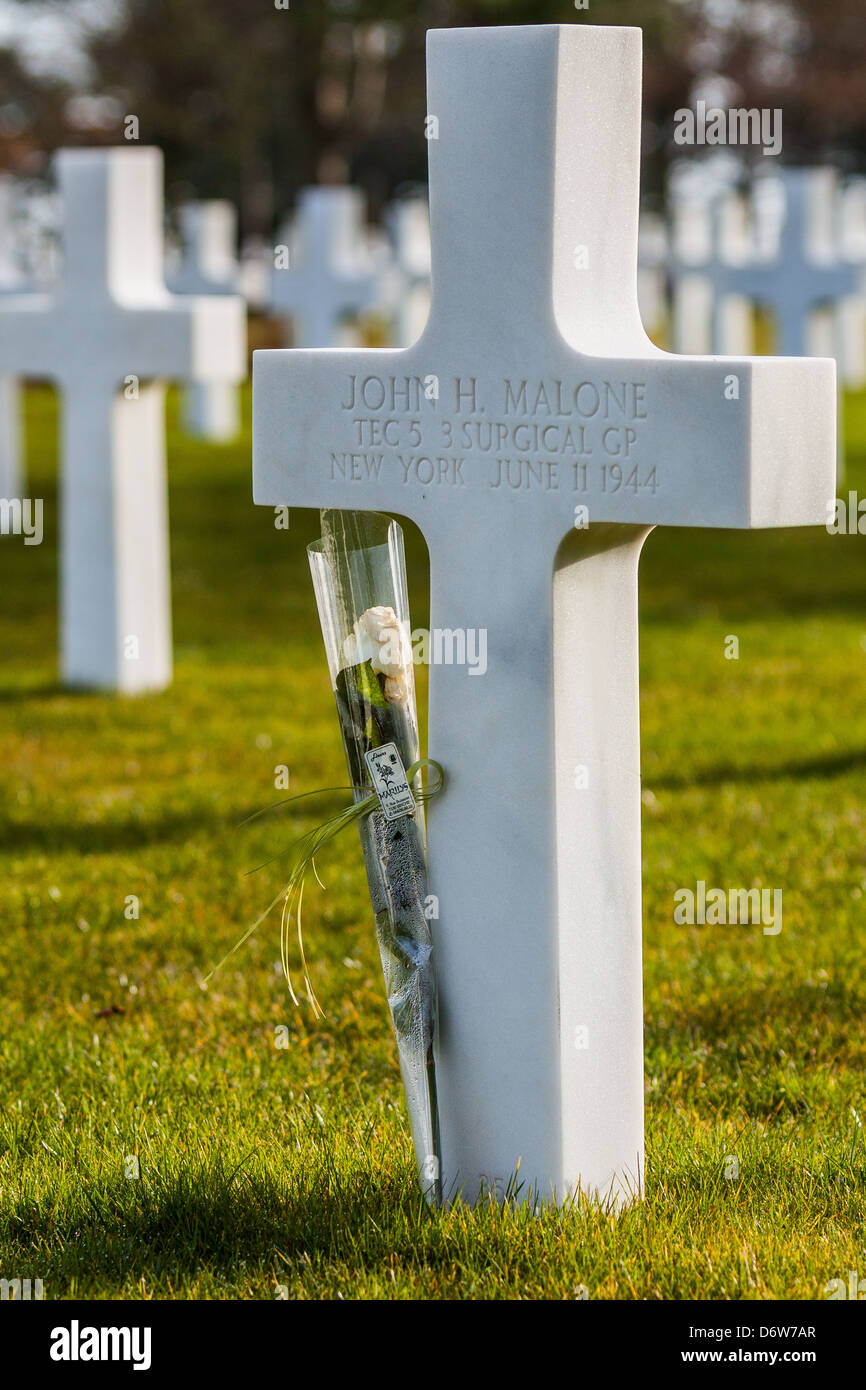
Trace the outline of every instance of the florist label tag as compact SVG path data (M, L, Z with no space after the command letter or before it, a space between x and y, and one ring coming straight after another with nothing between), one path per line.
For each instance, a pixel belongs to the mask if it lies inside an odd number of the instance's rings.
M397 746L391 742L366 752L365 758L383 813L389 821L415 813L415 802Z

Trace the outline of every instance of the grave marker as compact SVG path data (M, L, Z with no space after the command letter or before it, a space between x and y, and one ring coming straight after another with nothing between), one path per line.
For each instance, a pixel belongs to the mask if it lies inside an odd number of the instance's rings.
M243 242L239 270L239 289L249 308L255 312L265 312L268 306L273 257L273 248L262 235L250 235Z
M180 265L168 282L173 293L192 295L237 295L240 291L240 269L236 256L237 215L234 206L228 200L209 200L184 204L179 211L179 223L183 249ZM193 383L184 393L184 422L191 433L219 442L236 438L241 426L239 391L235 384L223 382Z
M856 265L859 284L859 293L857 299L848 299L842 305L840 326L843 344L846 384L853 389L861 389L866 383L866 289L866 178L849 179L842 192L841 215L841 251L844 258Z
M432 627L487 631L488 672L475 678L457 664L430 671L429 753L444 765L448 782L429 813L431 886L440 901L434 939L442 1014L438 1058L444 1190L473 1198L519 1171L523 1194L562 1198L575 1187L621 1200L640 1186L644 1161L637 617L637 564L652 525L739 527L821 524L833 493L835 392L833 361L679 358L654 347L641 326L636 296L641 40L638 29L556 25L431 31L428 37L428 111L439 119L439 139L429 141L434 299L423 338L405 351L264 351L254 358L254 491L257 504L385 510L417 521L430 547Z
M244 371L242 303L228 298L171 297L163 283L162 156L156 149L62 150L56 161L64 208L64 269L56 292L0 298L0 372L56 379L62 392L61 479L61 666L66 683L132 692L165 687L171 676L170 611L163 380L240 380Z
M391 279L390 296L395 325L394 345L404 347L415 341L422 334L429 313L430 295L430 240L429 213L426 198L416 196L401 199L391 207L389 219L394 251L393 275Z
M738 266L745 264L750 253L749 208L746 199L732 190L719 195L713 206L713 261L711 269L711 280L713 284L713 312L712 349L714 353L746 355L753 351L752 305L746 296L724 290L718 284L717 271L719 267Z
M689 197L676 197L671 215L670 271L672 284L671 320L672 342L675 352L702 355L711 351L713 288L708 271L713 241L710 208L706 200L697 200L693 194Z
M292 318L295 328L295 343L308 347L332 347L337 343L344 320L372 308L377 300L378 278L374 261L370 254L364 220L363 198L358 190L348 187L313 187L302 190L292 235L284 234L280 244L289 246L289 265L273 268L271 302L274 313Z
M831 171L816 169L787 169L784 173L785 209L773 254L762 260L751 258L733 266L717 260L714 273L717 296L742 295L771 311L777 327L776 353L788 356L805 355L811 346L810 334L816 309L826 305L835 305L859 291L856 267L841 260L830 237L828 227L835 191Z
M741 265L747 253L745 203L733 190L725 189L697 197L694 189L688 198L679 198L674 202L671 265L673 284L673 342L676 352L697 354L724 353L744 354L751 350L751 310L747 298L727 291L719 282L718 266Z
M0 498L9 499L21 497L23 489L23 474L20 417L21 404L19 383L15 375L3 373L0 377ZM21 270L18 258L17 188L12 176L0 174L0 296L18 292L23 288Z

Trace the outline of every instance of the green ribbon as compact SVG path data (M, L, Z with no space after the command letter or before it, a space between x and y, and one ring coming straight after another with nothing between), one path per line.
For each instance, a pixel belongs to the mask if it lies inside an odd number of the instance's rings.
M441 791L444 785L445 775L442 766L434 760L426 758L415 761L406 771L406 777L416 803L425 804ZM378 793L374 792L353 805L351 819L355 819L376 809L377 805L382 809ZM431 770L435 775L435 781L415 792L411 785L414 777L425 767Z
M318 1016L325 1017L312 988L304 950L301 911L306 877L311 868L320 887L324 888L316 870L315 857L322 849L348 826L381 808L380 796L375 791L339 811L297 841L299 854L286 886L203 980L206 985L217 972L245 943L282 900L283 906L281 916L281 959L291 998L299 1006L292 982L288 959L288 944L294 901L296 896L297 935L307 998ZM441 765L433 759L421 758L412 763L405 773L416 803L424 805L443 790L445 783L445 773ZM279 805L336 791L364 789L353 786L349 788L326 788L284 799ZM412 781L423 769L428 769L428 784L417 790L411 787ZM265 813L256 811L244 824Z

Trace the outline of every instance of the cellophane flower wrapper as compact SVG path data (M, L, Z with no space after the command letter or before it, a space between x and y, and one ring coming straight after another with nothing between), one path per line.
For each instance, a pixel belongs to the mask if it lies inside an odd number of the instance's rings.
M322 538L307 549L354 799L369 795L372 785L365 760L366 752L387 743L396 744L406 770L419 759L419 741L402 528L381 514L322 511ZM425 824L420 804L413 813L390 821L379 808L364 816L359 827L388 1002L396 1041L422 1192L432 1204L441 1199L437 1100L433 1051L438 1020L430 928L426 912L428 893Z

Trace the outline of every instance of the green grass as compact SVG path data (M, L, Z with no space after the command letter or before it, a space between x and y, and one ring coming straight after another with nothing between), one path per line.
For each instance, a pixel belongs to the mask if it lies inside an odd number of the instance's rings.
M279 867L243 874L289 841L289 822L267 818L239 831L241 818L275 799L274 766L287 764L295 792L345 778L303 549L317 518L294 512L289 533L275 531L271 512L250 506L249 439L222 450L184 440L169 417L176 682L165 695L129 700L63 692L56 671L55 418L53 397L36 389L27 397L31 494L46 498L46 544L0 540L0 763L2 1090L0 1097L0 1276L43 1278L46 1296L272 1298L280 1284L294 1297L575 1297L584 1286L591 1298L815 1298L850 1267L865 1276L863 1119L866 1115L866 543L819 530L760 534L655 532L642 559L642 710L648 1171L646 1201L615 1219L593 1210L530 1215L487 1207L429 1215L417 1195L394 1045L390 1035L360 854L352 841L322 865L328 892L309 896L307 944L325 1021L292 1008L279 972L276 926L263 931L204 989L200 980L279 887ZM709 884L783 886L784 928L775 938L752 928L675 927L672 893L702 877ZM846 402L851 485L866 492L866 398ZM425 555L418 537L409 537L416 624L425 623ZM740 660L724 660L727 635L739 636ZM131 894L141 901L138 920L123 915ZM739 1161L739 1178L724 1177L729 1156Z

